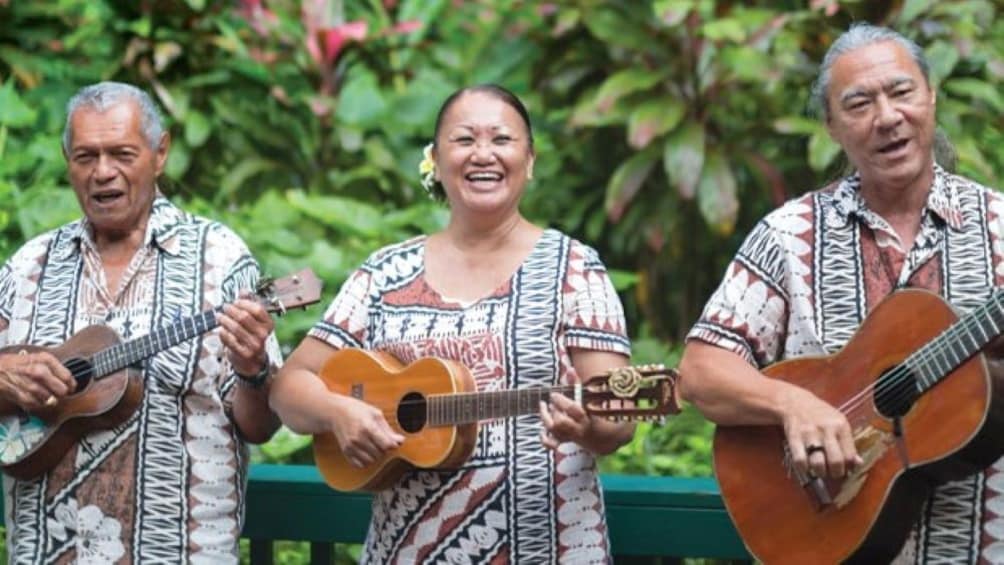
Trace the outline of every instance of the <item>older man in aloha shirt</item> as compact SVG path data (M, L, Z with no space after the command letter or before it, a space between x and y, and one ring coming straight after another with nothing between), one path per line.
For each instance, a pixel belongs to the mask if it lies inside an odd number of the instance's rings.
M688 336L732 351L760 368L780 360L810 355L833 354L848 341L870 311L894 289L907 286L932 290L963 311L985 302L993 290L1004 282L1004 200L1001 194L937 167L914 248L905 251L895 231L878 215L869 210L859 193L859 179L855 174L834 185L793 200L762 219L734 257L719 288L708 303L701 318ZM922 518L897 561L923 563L958 563L978 561L1004 562L1004 484L1004 461L998 461L983 473L939 487L925 507Z
M554 230L546 230L516 273L490 295L468 304L441 295L426 282L424 274L424 236L377 251L350 277L310 335L337 347L359 347L389 352L406 364L428 355L460 361L470 369L480 391L563 384L590 375L576 375L569 354L570 347L630 354L622 307L596 251ZM535 415L486 422L480 427L474 455L459 471L410 471L394 487L376 494L363 560L372 563L448 562L453 563L606 563L610 560L607 528L594 455L575 443L562 443L554 453L540 444L541 420Z
M237 541L242 525L247 462L247 450L229 414L236 380L215 330L148 358L143 367L145 394L137 413L116 429L87 434L52 471L37 480L21 481L4 476L5 511L10 559L18 563L68 562L87 563L213 563L237 561ZM93 323L108 325L126 340L235 299L241 291L253 288L260 271L243 242L225 226L184 213L161 196L155 200L144 243L122 277L119 290L109 290L85 219L39 236L24 245L0 270L0 346L24 343L55 345ZM268 352L273 364L281 362L275 335L269 337Z

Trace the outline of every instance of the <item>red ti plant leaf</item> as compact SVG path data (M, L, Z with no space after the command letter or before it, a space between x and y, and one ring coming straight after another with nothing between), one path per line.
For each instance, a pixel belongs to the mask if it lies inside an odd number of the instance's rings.
M657 154L651 151L644 151L634 155L619 165L613 174L608 184L606 193L605 206L608 216L613 222L619 221L627 207L648 177L657 158Z
M637 149L645 148L654 139L677 127L685 112L684 104L678 100L661 95L642 103L633 111L628 120L628 141L631 146Z
M690 119L670 135L665 142L663 154L663 163L667 177L683 199L689 200L694 197L704 164L705 154L705 131L702 123Z
M703 172L697 190L698 207L702 215L712 229L719 234L728 235L733 231L738 211L737 184L728 162L717 149L709 148L705 159Z

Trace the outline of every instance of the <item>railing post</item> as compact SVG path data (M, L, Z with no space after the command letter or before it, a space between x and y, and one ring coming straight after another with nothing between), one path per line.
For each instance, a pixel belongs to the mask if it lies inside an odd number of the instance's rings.
M310 565L333 565L335 555L333 543L323 542L310 542Z
M251 565L273 565L274 561L273 552L273 544L272 540L266 539L250 539L250 561Z

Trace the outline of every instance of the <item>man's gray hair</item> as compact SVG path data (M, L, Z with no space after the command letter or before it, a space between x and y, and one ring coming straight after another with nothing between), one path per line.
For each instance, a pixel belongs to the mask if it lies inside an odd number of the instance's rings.
M929 84L929 66L923 51L916 43L890 28L877 26L866 23L857 23L838 37L829 48L825 55L820 68L820 72L812 87L811 94L811 108L824 119L828 120L830 116L830 110L828 100L828 92L831 80L831 68L838 57L851 51L875 44L889 41L897 43L907 51L920 69L925 80Z
M72 137L72 117L75 111L83 107L91 108L102 113L107 111L116 105L130 100L135 102L140 111L140 128L151 149L155 151L159 148L164 129L162 121L156 106L150 96L142 90L129 84L117 82L106 81L87 86L79 90L67 103L66 120L62 140L64 153L69 154Z

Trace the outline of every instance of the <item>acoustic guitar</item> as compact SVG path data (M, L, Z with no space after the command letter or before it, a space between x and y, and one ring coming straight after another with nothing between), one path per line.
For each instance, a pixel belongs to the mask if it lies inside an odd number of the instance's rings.
M676 371L659 365L618 368L573 385L478 392L469 370L458 362L434 358L423 358L405 366L390 354L347 348L335 352L324 364L319 375L331 391L359 399L380 409L391 427L406 438L401 446L384 454L380 459L360 469L348 463L333 433L315 434L313 444L316 465L331 488L342 491L376 491L392 486L410 467L455 469L469 458L475 446L479 421L538 413L541 401L547 401L551 393L562 394L579 402L589 414L616 420L654 420L679 411L676 392Z
M21 413L0 417L0 467L11 476L21 479L32 479L54 467L77 440L91 431L111 428L124 422L134 413L142 399L144 387L141 374L134 365L160 352L218 327L216 315L223 307L217 307L190 318L184 318L141 337L123 342L114 330L104 325L90 326L78 332L61 345L52 348L29 345L16 345L0 349L0 354L24 354L40 351L50 352L68 369L76 381L77 390L52 407L47 406L31 414ZM311 270L306 269L281 279L262 279L254 293L269 312L282 314L288 309L306 306L320 301L321 283Z
M998 290L990 300L960 318L940 296L920 289L897 291L878 304L844 348L835 355L788 360L766 367L764 374L808 389L843 412L849 420L862 463L840 481L799 474L792 466L782 429L778 426L718 426L714 439L714 466L726 507L749 551L763 563L886 563L898 554L920 513L922 505L936 485L980 472L1004 453L1004 383L995 382L979 352L1004 329L1004 296Z

